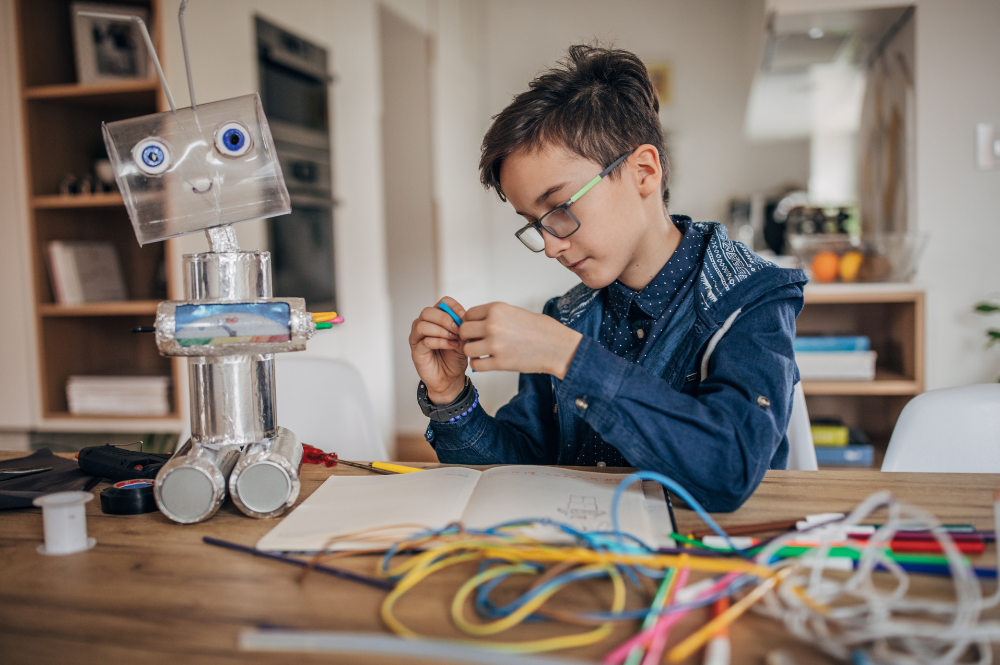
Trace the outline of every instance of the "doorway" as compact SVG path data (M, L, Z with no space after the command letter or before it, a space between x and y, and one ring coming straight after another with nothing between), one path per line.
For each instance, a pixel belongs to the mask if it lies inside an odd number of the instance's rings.
M418 376L411 362L408 340L411 323L423 308L434 304L437 292L435 266L436 237L434 215L430 71L431 41L427 34L383 6L380 10L380 40L382 84L382 137L388 278L392 313L393 354L397 440L409 445L412 441L430 451L429 445L422 441L427 421L418 408L415 398Z

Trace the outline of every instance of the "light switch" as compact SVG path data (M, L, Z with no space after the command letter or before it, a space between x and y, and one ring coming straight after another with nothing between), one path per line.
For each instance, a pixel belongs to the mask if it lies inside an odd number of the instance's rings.
M976 127L977 144L976 149L976 155L977 167L982 170L987 170L996 169L1000 163L1000 138L998 138L995 125L988 123L979 123Z

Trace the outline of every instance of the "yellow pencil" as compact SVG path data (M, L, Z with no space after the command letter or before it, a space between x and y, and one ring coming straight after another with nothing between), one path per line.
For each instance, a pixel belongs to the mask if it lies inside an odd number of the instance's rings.
M372 462L371 465L374 468L381 469L398 473L408 473L420 471L423 469L382 462Z

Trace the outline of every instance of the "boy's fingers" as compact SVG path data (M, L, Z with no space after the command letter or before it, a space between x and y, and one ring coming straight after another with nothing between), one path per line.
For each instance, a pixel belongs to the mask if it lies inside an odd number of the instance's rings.
M467 320L461 327L458 332L461 339L466 340L472 340L481 339L486 336L486 323L483 321L471 321Z
M458 335L434 323L426 321L420 321L415 327L414 332L417 338L416 342L421 338L431 337L438 338L444 338L458 341Z
M436 307L428 307L421 310L420 320L433 323L447 330L458 333L459 329L459 325L444 311Z
M487 341L481 340L476 340L478 341L466 342L461 351L470 358L474 358L491 355L491 346Z
M470 367L477 372L493 371L498 369L498 363L493 357L485 357L483 358L471 358L469 362Z
M470 309L462 319L466 322L486 319L493 304L489 304L477 306Z
M466 317L467 313L465 308L453 298L449 296L444 296L438 303L444 302L450 308L464 321Z
M426 348L433 350L456 350L460 343L454 340L437 337L425 337L418 343Z
M413 323L408 339L408 343L412 346L418 344L424 337L446 338L458 341L458 335L429 322L418 320Z

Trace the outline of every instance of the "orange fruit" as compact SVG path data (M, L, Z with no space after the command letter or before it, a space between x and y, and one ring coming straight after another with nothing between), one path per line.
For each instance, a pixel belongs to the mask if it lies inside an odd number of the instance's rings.
M845 282L851 282L855 281L857 277L864 258L863 253L852 251L844 254L841 258L839 272L841 280Z
M823 251L816 254L811 263L811 269L814 279L818 282L832 282L836 280L839 271L840 259L836 253L829 251Z

